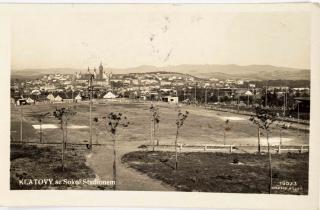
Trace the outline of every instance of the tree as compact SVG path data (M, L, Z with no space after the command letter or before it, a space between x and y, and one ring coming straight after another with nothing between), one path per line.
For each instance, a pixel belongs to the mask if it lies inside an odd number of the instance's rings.
M272 186L272 162L270 149L269 136L270 128L271 124L275 121L275 115L267 110L259 107L258 108L257 106L255 115L254 115L250 117L250 121L251 121L258 126L258 133L262 129L266 131L267 145L269 161L269 194L271 194ZM259 151L260 153L260 145L258 145ZM257 135L260 136L260 133ZM261 139L257 140L260 141L260 140Z
M98 143L99 129L98 128L99 118L98 117L94 117L93 120L95 122L95 126L96 140L97 145Z
M44 113L40 113L36 116L39 122L40 130L39 135L40 133L39 139L40 137L40 143L43 143L43 134L42 125L44 118L50 115L50 113L48 112Z
M117 157L116 156L117 153L116 148L116 139L118 131L118 127L120 126L124 127L128 127L129 123L126 116L123 116L122 113L119 113L111 112L105 117L104 117L106 120L106 125L107 131L109 131L111 133L113 141L113 154L114 158L113 165L113 180L115 181L115 185L113 187L114 190L116 190L117 179L116 160Z
M183 126L184 122L187 119L189 112L187 111L186 110L184 114L181 110L180 108L178 111L178 114L176 122L177 127L176 128L175 148L175 170L179 169L178 168L178 154L177 149L178 141L179 131L182 126Z
M225 122L224 133L224 145L226 145L226 132L231 130L231 126L229 124L230 120L228 118Z
M150 134L151 132L151 137L150 141L151 141L153 148L153 152L154 150L154 141L157 136L157 146L159 146L159 138L157 134L156 136L156 130L159 131L159 125L160 121L159 108L154 106L155 105L151 104L150 108L151 114L152 112L151 121L151 129Z
M62 171L64 171L65 150L66 146L67 138L67 123L69 119L69 117L76 114L76 112L69 107L67 108L63 107L61 108L55 108L57 109L53 112L53 116L57 119L58 119L60 123L60 127L62 131L63 136L62 141L62 156L61 160L62 164Z

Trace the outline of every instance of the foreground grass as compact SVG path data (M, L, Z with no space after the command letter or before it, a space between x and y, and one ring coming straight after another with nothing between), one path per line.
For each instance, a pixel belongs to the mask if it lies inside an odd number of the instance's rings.
M139 171L148 175L149 177L160 180L167 184L171 185L179 191L221 192L236 193L268 193L268 159L267 155L246 154L204 153L179 153L179 166L178 170L173 170L174 162L174 152L159 152L137 151L126 154L122 157L122 162ZM289 153L287 154L273 155L273 189L272 193L287 194L308 194L308 153L300 154L295 154ZM237 164L233 163L240 162Z
M95 174L86 164L86 157L85 159L86 149L84 146L67 146L65 160L65 170L61 171L61 146L42 146L20 145L11 145L11 154L10 158L11 162L10 171L10 189L15 190L23 189L27 190L30 189L34 190L41 189L104 189L104 186L93 185L89 185L85 183L77 184L64 182L64 180L72 181L77 181L81 179L92 180L95 178ZM36 179L53 179L53 184L38 184L34 183L30 184L30 180L33 181ZM22 180L27 181L23 185L18 182ZM55 181L62 181L62 183L58 183Z

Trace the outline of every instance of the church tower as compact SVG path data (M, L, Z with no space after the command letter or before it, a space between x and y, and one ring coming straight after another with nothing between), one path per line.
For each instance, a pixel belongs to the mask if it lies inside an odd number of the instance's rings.
M103 66L101 61L99 68L99 77L97 78L102 79L103 79Z
M95 79L97 78L96 68L94 68L94 70L93 74Z

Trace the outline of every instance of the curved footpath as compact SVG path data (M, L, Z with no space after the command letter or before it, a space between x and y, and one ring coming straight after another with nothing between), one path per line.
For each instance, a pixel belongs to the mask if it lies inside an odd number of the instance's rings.
M173 191L173 188L161 182L162 181L155 180L121 163L121 157L126 153L132 151L132 145L129 149L129 147L122 149L117 150L118 155L117 162L117 190L136 191ZM87 155L87 163L90 168L92 168L99 179L103 181L112 181L113 150L111 146L97 146L93 148L92 152Z

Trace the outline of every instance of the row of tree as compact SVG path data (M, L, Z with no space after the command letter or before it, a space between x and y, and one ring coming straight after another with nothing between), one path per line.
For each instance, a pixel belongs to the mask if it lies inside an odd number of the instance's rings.
M103 122L107 131L111 134L112 138L113 146L113 180L117 183L117 135L120 127L124 128L129 126L130 122L128 121L127 117L120 113L115 112L111 112L100 118L98 117L93 118L97 129L99 123ZM63 107L57 108L52 113L48 112L38 114L37 117L40 123L40 143L43 143L42 135L43 135L42 127L42 123L45 117L52 115L59 121L60 127L62 133L61 150L61 170L64 171L65 167L65 151L67 146L68 138L68 122L72 116L73 116L78 112L75 112L73 108L69 107ZM155 147L155 141L156 138L157 145L159 145L159 140L158 136L160 119L159 109L151 104L150 110L152 114L151 127L151 142L153 145L153 152ZM187 110L184 114L179 108L176 122L177 128L175 142L175 169L179 168L178 167L178 151L177 153L179 130L182 126L188 115ZM92 149L92 145L87 144L87 149ZM116 190L117 185L118 184L113 185L113 189ZM96 132L97 138L98 140L98 132Z
M117 183L117 145L117 135L120 127L125 128L130 124L126 116L121 113L111 112L102 117L95 117L93 120L97 125L102 121L106 129L112 136L113 148L113 180ZM272 162L269 139L270 127L275 121L276 117L273 113L261 107L257 107L255 115L250 116L250 120L257 126L258 140L258 154L262 153L261 152L260 135L262 130L264 130L266 134L269 165L269 193L271 193L272 185ZM52 115L59 120L60 126L62 132L61 153L61 167L63 171L65 167L65 151L68 140L68 120L77 113L71 107L56 108ZM155 149L155 145L159 146L159 133L160 115L159 108L151 104L150 109L151 115L150 138L153 152ZM181 128L188 117L189 113L188 111L182 112L181 108L177 105L176 110L177 114L176 125L176 132L174 145L175 147L175 164L174 169L178 170L178 140ZM42 113L37 116L40 123L40 142L42 142L42 121L48 116L52 114L48 112L46 113ZM230 131L232 127L229 120L226 120L224 130L224 144L226 144L226 132ZM280 144L282 144L281 139L281 130L288 127L283 123L276 123L280 131ZM92 145L87 145L88 149L92 149ZM116 183L113 187L116 189Z

